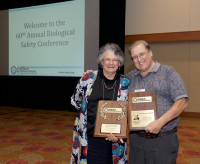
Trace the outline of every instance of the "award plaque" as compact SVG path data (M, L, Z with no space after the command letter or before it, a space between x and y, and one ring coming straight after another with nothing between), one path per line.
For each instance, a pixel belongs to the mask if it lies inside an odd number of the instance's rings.
M105 137L105 138L111 133L115 135L115 137L126 138L127 138L127 114L128 102L126 101L118 101L100 100L98 103L97 111L96 116L95 126L94 133L94 137Z
M158 117L157 110L157 106L156 91L149 91L145 92L132 92L128 93L128 126L130 131L141 130L145 130L145 128L150 122L155 121Z

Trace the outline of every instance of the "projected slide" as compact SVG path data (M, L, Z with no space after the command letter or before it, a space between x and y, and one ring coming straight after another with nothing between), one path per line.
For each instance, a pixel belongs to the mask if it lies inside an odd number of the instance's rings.
M9 10L9 75L14 76L81 76L84 70L84 47L85 7L85 0L74 0L76 1L71 1L59 3L25 8L21 9L17 9Z

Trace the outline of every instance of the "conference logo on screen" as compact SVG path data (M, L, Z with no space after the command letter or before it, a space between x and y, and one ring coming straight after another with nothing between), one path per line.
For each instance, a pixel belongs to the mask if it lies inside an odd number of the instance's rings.
M27 66L21 66L15 67L17 66L12 66L11 69L11 73L14 74L37 74L36 70L29 69L29 67Z
M17 67L13 66L11 68L11 73L14 74L16 73L16 68Z

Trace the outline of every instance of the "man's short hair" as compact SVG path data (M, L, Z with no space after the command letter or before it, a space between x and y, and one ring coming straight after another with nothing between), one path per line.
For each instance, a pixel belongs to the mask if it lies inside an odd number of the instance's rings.
M134 42L130 45L130 46L128 51L131 56L131 51L132 47L136 46L140 44L143 44L148 51L152 50L151 49L149 44L144 40L138 40Z

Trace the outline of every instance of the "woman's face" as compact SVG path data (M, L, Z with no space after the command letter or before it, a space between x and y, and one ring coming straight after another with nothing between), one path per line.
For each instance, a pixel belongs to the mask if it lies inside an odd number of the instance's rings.
M104 73L109 74L115 74L117 70L120 65L120 63L118 59L118 56L114 54L115 53L109 50L107 50L106 52L105 50L104 57L104 58L102 62L100 63L102 64Z

